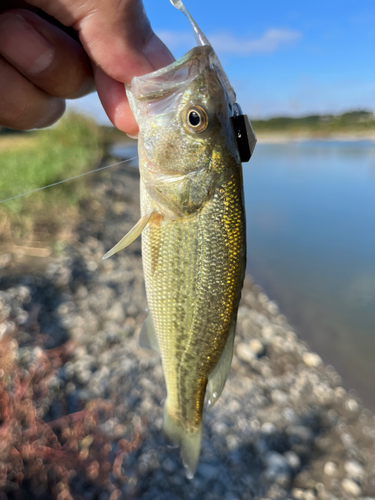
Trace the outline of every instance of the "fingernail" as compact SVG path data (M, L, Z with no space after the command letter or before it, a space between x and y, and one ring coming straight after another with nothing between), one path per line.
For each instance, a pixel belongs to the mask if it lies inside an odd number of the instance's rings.
M138 138L138 134L134 135L133 135L126 133L126 134L130 139L137 140Z
M0 50L2 54L8 61L16 66L21 70L32 75L38 74L50 66L54 56L54 48L44 36L37 31L35 27L28 22L24 17L17 13L11 13L3 15L0 21Z
M154 34L153 34L150 40L146 46L143 51L144 55L155 71L170 64L176 61L172 54L162 41Z

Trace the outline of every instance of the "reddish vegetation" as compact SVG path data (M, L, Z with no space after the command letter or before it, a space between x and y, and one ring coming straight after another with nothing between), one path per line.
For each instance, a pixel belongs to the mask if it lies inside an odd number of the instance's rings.
M140 432L135 432L131 441L122 439L115 444L116 452L112 451L110 440L98 427L99 423L112 416L113 406L112 402L101 400L92 400L83 410L47 423L41 417L42 403L48 392L48 382L62 364L69 358L73 345L69 343L57 348L46 351L40 349L36 360L27 372L19 367L16 362L17 343L13 331L0 337L0 500L11 498L23 499L22 490L26 483L28 491L36 498L47 491L50 498L61 500L72 500L70 482L77 473L82 473L88 482L96 482L112 491L111 500L116 500L120 493L119 484L127 479L121 471L124 456L137 448L140 442ZM113 474L116 482L109 482L109 472Z

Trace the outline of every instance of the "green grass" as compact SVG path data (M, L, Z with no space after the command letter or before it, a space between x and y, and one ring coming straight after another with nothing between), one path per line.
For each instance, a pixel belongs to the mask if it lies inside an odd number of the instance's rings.
M100 128L91 120L85 117L71 113L62 119L57 126L45 130L13 135L10 142L8 137L2 136L0 142L0 200L4 199L54 183L93 169L103 154L102 134ZM35 224L55 217L60 220L62 215L76 205L84 190L86 179L78 179L14 200L0 204L0 221L5 221L8 229L14 236L18 237L31 230ZM4 138L4 148L1 145Z
M312 115L298 118L286 117L277 117L266 120L252 120L252 124L256 133L270 133L274 132L295 133L304 132L322 136L326 135L328 136L337 133L355 134L358 133L375 133L375 117L372 112L359 110L359 111L348 112L340 115Z

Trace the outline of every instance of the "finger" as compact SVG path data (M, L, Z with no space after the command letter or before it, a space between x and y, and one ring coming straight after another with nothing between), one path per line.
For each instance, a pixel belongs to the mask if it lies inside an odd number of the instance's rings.
M109 118L115 127L129 135L134 136L138 134L138 127L130 108L126 95L124 84L109 77L104 71L97 67L94 70L96 85L99 97L104 108Z
M88 58L81 45L61 30L42 19L36 14L26 10L15 10L6 12L0 15L0 54L14 66L29 80L50 95L62 98L73 98L80 97L95 89L91 66Z
M127 103L124 89L113 82L130 83L133 77L142 75L153 71L173 62L174 58L167 48L153 32L144 10L142 0L84 0L61 0L57 2L42 0L28 0L33 5L42 8L66 26L72 26L79 32L79 36L83 46L92 61L102 71L95 71L97 88L100 97L110 119L120 129L128 133L134 132L134 121ZM104 78L103 72L112 79ZM108 86L101 84L105 81Z
M42 128L51 125L61 117L65 110L65 101L61 99L52 97L37 87L22 75L11 65L4 59L0 56L0 125L21 130L26 130L34 128Z
M155 54L154 45L155 37L143 7L142 0L83 0L62 0L58 2L43 0L28 0L28 3L42 9L66 26L71 26L78 31L80 39L87 53L92 61L99 66L111 77L124 83L129 83L134 76L144 74L156 69L155 64L160 67L159 63L154 61ZM173 56L163 44L158 43L158 51L163 50L162 58L173 62Z
M97 91L103 106L108 116L116 128L125 132L129 135L134 136L138 134L138 126L131 111L126 95L124 85L110 77L102 70L97 67L94 71ZM165 54L164 45L155 34L151 46L156 55L153 59L154 65L154 69L159 69L159 67L163 67L171 62L171 57L169 51Z

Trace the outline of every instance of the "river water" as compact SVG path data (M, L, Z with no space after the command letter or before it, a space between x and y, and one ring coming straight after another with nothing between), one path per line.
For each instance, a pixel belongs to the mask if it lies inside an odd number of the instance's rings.
M347 387L355 388L368 406L375 408L375 143L362 141L355 142L311 141L302 143L270 144L258 144L250 163L244 165L244 179L246 202L248 253L248 270L269 296L278 302L282 311L297 328L299 336L307 340L313 349L323 356L325 361L334 365L344 379Z
M346 387L355 389L368 407L375 409L375 142L308 141L277 144L258 144L250 162L244 165L244 181L246 204L248 255L248 271L262 287L268 296L279 304L281 310L295 327L299 336L308 341L312 349L320 354L327 363L334 365L342 376ZM117 148L116 153L126 156L124 149Z

